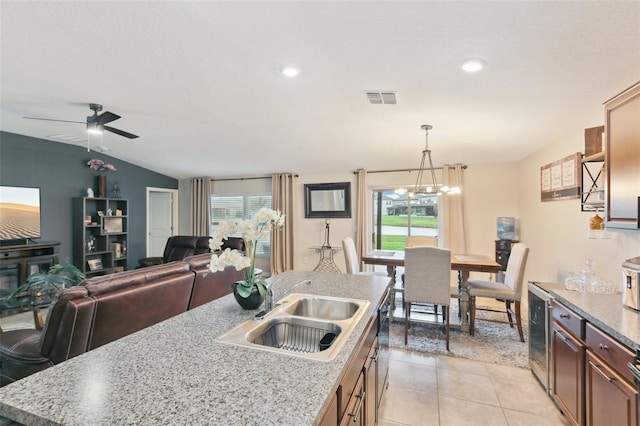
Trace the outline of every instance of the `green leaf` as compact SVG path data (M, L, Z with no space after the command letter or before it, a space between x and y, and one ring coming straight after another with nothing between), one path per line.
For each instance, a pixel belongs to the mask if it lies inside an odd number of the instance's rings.
M252 286L248 286L243 282L239 282L237 286L236 287L236 291L239 296L243 298L246 298L250 296L252 290Z

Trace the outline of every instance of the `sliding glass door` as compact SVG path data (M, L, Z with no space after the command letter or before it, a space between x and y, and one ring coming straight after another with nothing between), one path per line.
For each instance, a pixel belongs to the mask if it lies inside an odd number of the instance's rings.
M373 226L372 245L373 249L388 250L404 250L407 236L412 235L438 236L438 195L420 195L409 198L406 194L399 194L391 190L374 190L372 198L372 210L373 214L372 221Z

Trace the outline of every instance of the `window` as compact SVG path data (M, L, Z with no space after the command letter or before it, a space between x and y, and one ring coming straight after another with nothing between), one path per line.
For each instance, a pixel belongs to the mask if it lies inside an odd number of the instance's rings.
M272 198L271 194L258 194L254 195L235 195L219 196L213 195L211 198L211 236L220 222L229 221L237 221L250 219L262 208L272 208ZM270 253L270 238L261 239L256 249L256 254L268 256Z
M376 249L393 250L404 250L407 235L413 235L438 236L438 195L419 195L411 199L405 194L398 194L391 190L379 190L373 192L373 242L372 246Z

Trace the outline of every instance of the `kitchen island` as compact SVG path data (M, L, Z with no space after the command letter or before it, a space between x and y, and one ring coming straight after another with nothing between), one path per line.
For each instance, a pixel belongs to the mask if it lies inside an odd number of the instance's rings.
M30 376L0 389L0 416L29 425L162 424L287 425L307 425L318 424L331 403L342 378L357 351L368 325L375 316L389 284L389 278L316 272L288 272L273 278L273 292L277 296L297 283L309 279L311 284L297 287L294 292L316 295L369 300L370 304L348 337L342 349L332 361L325 362L218 342L217 337L244 321L252 318L259 310L243 311L231 295L226 296Z

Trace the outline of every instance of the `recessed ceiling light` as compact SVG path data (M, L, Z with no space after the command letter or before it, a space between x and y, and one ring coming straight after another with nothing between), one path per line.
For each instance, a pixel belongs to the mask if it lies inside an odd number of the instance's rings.
M280 72L284 75L288 77L294 77L298 75L300 71L300 69L296 67L290 66L284 66L280 68Z
M481 70L487 65L486 61L476 58L469 58L471 59L466 59L462 64L462 69L467 72L472 73L477 72Z

